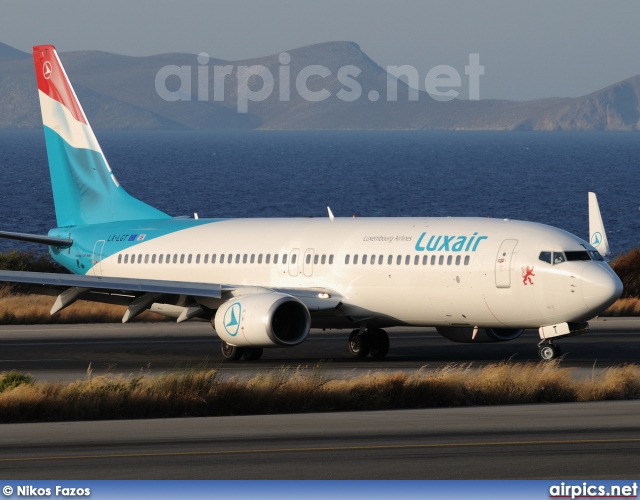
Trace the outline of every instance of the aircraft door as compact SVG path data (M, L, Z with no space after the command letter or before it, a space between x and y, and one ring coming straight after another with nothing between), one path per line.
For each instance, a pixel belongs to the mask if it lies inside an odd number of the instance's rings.
M511 284L511 280L512 260L515 248L519 240L509 239L503 241L496 256L495 271L495 282L497 288L510 288Z
M298 269L298 263L300 251L301 250L296 248L291 251L289 257L289 272L290 276L297 276L299 272Z
M102 255L105 243L105 240L97 240L94 246L92 257L92 274L96 276L102 276L102 270L101 265Z
M307 249L305 252L303 264L303 271L305 276L311 277L313 273L313 262L315 253L314 249Z

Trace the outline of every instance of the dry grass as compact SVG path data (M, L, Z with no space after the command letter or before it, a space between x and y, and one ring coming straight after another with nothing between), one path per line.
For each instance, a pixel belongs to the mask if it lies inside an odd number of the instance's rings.
M127 307L86 301L79 301L51 317L50 311L56 297L39 295L14 293L10 287L1 287L0 292L0 324L34 324L57 323L69 324L80 323L116 323L121 321ZM163 321L167 318L147 311L137 317L132 321Z
M159 376L102 376L69 383L35 383L27 377L17 385L21 378L12 374L12 382L0 394L0 422L15 422L236 415L337 411L383 410L390 409L585 401L640 398L640 366L630 365L595 371L591 379L576 379L568 368L561 368L557 362L521 365L502 363L474 369L468 366L450 366L434 371L419 370L413 373L374 372L347 380L328 380L324 368L306 369L282 368L250 379L222 378L217 370L195 370L184 373L172 373ZM8 375L0 375L0 382Z
M640 316L640 299L636 298L620 298L599 316L613 317L636 316Z

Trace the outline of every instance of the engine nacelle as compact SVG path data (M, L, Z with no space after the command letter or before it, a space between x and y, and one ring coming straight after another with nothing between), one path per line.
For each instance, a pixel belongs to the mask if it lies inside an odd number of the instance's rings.
M240 347L289 347L297 345L304 341L309 332L311 323L308 309L301 301L292 296L274 292L265 292L246 295L231 299L218 308L214 320L214 327L219 337L229 344Z
M436 327L439 334L451 341L463 343L493 343L513 340L517 338L523 333L524 329L508 328L479 328L474 339L472 327Z

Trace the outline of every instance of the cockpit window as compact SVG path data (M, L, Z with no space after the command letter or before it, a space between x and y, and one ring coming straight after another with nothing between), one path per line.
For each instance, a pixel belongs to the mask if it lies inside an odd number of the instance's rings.
M553 255L553 264L559 264L563 262L565 262L566 258L565 259L564 253L560 252L554 252Z
M539 256L539 260L551 264L552 260L551 259L551 252L547 251L542 251Z
M589 254L586 250L582 251L566 251L565 253L567 262L568 261L587 261L591 260L591 258Z
M592 260L597 261L604 261L604 259L602 255L599 252L595 251L588 251L589 255L590 255Z

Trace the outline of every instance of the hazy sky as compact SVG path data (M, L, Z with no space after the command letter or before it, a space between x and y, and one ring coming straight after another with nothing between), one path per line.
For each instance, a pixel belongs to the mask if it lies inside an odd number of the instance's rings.
M453 66L463 75L470 53L478 53L486 74L480 80L480 98L532 99L541 97L582 95L640 73L640 2L636 0L611 1L581 0L542 0L525 2L517 0L451 0L432 2L413 0L382 1L378 0L111 0L107 2L93 2L85 0L0 0L0 41L29 52L34 44L52 43L61 51L96 49L130 55L148 55L166 52L207 52L212 56L231 60L266 55L314 43L338 40L355 41L380 66L410 64L417 68L422 79L431 67L441 64Z

